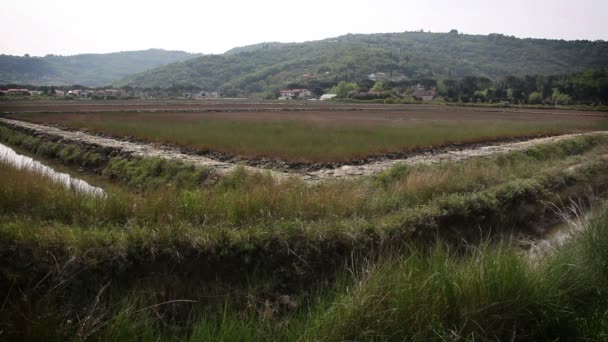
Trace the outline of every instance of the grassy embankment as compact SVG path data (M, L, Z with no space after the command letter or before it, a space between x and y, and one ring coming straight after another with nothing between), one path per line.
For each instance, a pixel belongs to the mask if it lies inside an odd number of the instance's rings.
M487 336L545 331L541 325L525 326L522 322L545 315L568 319L574 316L558 307L568 302L568 296L547 287L527 293L543 281L531 277L521 293L495 280L495 289L482 287L490 273L478 269L478 283L464 276L484 263L465 261L455 253L440 249L429 258L423 250L405 252L413 259L376 263L386 257L384 250L400 250L407 241L432 241L437 237L471 237L496 231L524 230L541 216L544 208L540 201L584 195L606 186L606 137L587 137L481 160L416 167L397 167L382 175L361 180L308 186L296 180L280 183L263 174L248 174L240 170L212 185L194 185L204 180L204 171L157 160L131 161L112 155L100 155L96 169L133 185L125 190L113 189L105 199L96 199L65 190L37 176L1 164L0 209L1 290L6 294L0 312L6 336L48 336L59 340L66 336L78 336L147 338L157 334L201 338L207 335L279 339L298 336L332 336L338 340L352 333L361 336L424 333L430 326L441 335L453 330L458 334L474 333ZM1 128L1 139L42 154L54 155L69 162L86 162L94 152L50 142ZM510 248L506 254L490 252L487 267L514 267L514 272L532 271L517 263ZM175 168L194 181L164 186ZM517 306L505 299L511 295L532 301L532 306L514 313ZM496 314L488 316L484 305L501 298ZM414 311L418 299L446 295ZM367 307L383 317L377 322L364 315ZM434 287L415 285L421 279L432 281L444 279ZM377 272L359 274L366 259ZM408 317L415 312L407 326L399 325L402 311ZM512 287L527 279L515 272ZM481 326L492 331L479 331L472 322L483 319ZM494 319L505 324L495 327L484 324ZM446 278L426 276L442 271ZM357 271L353 280L345 268ZM411 288L401 286L404 282L414 284ZM412 267L412 272L403 272L403 267ZM459 293L469 285L471 292Z
M371 259L352 258L347 268L336 270L335 282L304 285L296 293L282 294L272 301L265 297L270 277L282 278L282 274L250 275L245 283L215 278L218 274L191 260L201 258L172 243L168 226L118 227L118 234L106 234L100 230L23 217L23 220L2 220L2 287L6 295L0 312L3 332L9 337L45 337L49 340L63 340L67 335L77 339L90 337L108 340L174 338L190 340L285 340L404 339L422 340L455 338L504 340L604 338L608 333L608 319L605 308L608 303L608 256L604 248L608 238L608 211L597 217L590 229L574 243L551 254L537 264L523 258L516 247L506 244L456 250L440 243L428 248L417 245L381 252ZM48 200L49 193L61 194L54 199L56 210L71 210L80 203L91 203L91 198L64 190L34 175L16 171L1 164L2 178L10 181L9 186L3 186L3 195L20 193L32 216L43 203L31 199L41 197ZM202 251L206 246L194 230L182 238L196 239ZM4 205L8 200L2 195L0 200ZM170 261L167 254L177 254ZM219 249L218 254L231 252Z
M368 264L316 302L299 315L292 316L279 326L273 325L263 316L255 318L224 314L220 320L204 319L196 323L192 334L183 338L194 341L200 339L230 340L242 338L250 340L323 340L332 341L355 340L411 340L418 341L441 340L493 340L497 341L562 340L579 340L602 341L608 338L608 254L605 247L608 242L608 210L604 210L589 224L584 232L565 246L546 253L539 262L531 261L514 245L507 242L471 247L465 252L456 252L448 246L439 244L428 249L412 246L405 249L402 256L384 258L374 263ZM108 336L132 336L145 331L153 337L158 334L144 328L129 330L125 321L108 331ZM132 315L134 323L142 319Z
M163 113L147 113L143 116L131 113L108 112L91 114L50 114L26 113L14 114L15 118L39 122L59 124L67 127L90 130L112 136L123 137L127 136L142 140L178 145L199 150L216 151L238 156L275 158L295 162L329 162L346 161L376 154L407 151L412 149L451 144L458 144L492 140L509 137L537 136L570 132L608 129L608 121L546 121L532 122L494 121L414 122L406 125L392 126L376 124L370 127L350 125L304 123L293 120L267 122L248 120L215 119L200 117L179 118Z
M389 221L386 217L401 216L415 216L419 213L436 211L452 202L474 201L470 196L486 193L493 198L503 197L507 200L514 193L575 184L579 178L593 177L596 169L601 167L601 156L606 150L606 136L583 137L551 145L539 146L524 152L515 152L491 158L470 160L463 163L445 163L440 165L398 166L376 177L309 186L295 179L279 182L264 174L249 174L240 170L212 185L201 185L209 175L206 171L188 165L156 159L131 160L115 155L45 140L0 127L0 140L44 156L57 158L68 164L83 165L111 178L122 181L137 189L140 194L134 195L127 191L116 191L116 196L131 197L120 216L152 218L145 208L162 207L171 220L216 227L220 226L243 227L260 225L289 226L295 222L305 221L331 223L342 222L346 219L352 220L371 219ZM91 213L82 214L83 218L90 217L89 223L112 215ZM578 172L563 172L568 166L582 164ZM489 202L480 206L493 206L489 199L477 199ZM157 222L155 217L149 222Z

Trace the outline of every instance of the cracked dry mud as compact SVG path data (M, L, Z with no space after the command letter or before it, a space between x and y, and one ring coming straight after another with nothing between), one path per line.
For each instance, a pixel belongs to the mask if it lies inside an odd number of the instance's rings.
M556 142L580 136L596 134L608 134L606 131L562 135L549 137L532 139L524 141L494 144L486 146L477 146L469 148L459 148L448 152L434 153L430 152L418 154L405 159L384 160L362 165L345 165L331 169L324 169L308 172L298 171L286 172L249 166L244 166L234 163L219 161L207 157L184 153L175 148L155 144L125 141L91 134L79 131L69 131L54 127L4 118L0 118L2 124L26 129L48 135L55 136L68 141L79 142L118 150L136 157L158 157L173 160L178 160L200 166L209 168L221 174L228 173L241 166L250 171L269 172L274 176L280 178L296 177L310 183L327 180L335 180L374 175L383 172L398 164L413 165L466 160L472 158L489 156L500 153L525 150L540 144Z

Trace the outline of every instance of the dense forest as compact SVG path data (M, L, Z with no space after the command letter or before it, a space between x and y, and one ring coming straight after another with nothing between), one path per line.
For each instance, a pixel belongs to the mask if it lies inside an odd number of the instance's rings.
M180 51L168 51L157 49L150 49L143 51L135 51L101 54L83 54L71 56L64 56L48 55L44 57L37 57L0 55L0 84L4 84L59 85L79 84L92 87L109 85L114 81L129 75L167 64L197 57L200 54L192 54Z
M226 96L233 96L272 92L291 83L315 82L323 87L334 85L341 81L358 82L365 79L371 74L383 75L390 83L417 79L458 79L468 76L481 77L494 81L509 76L564 74L608 67L608 42L572 41L537 39L520 39L495 33L487 36L461 34L454 30L448 33L405 32L401 33L348 35L324 40L301 43L265 43L233 49L222 55L209 55L165 66L127 77L115 85L147 88L194 87L207 90L218 90Z

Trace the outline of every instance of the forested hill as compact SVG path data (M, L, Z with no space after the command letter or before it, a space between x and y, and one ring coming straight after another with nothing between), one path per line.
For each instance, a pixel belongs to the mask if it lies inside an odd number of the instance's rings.
M222 55L208 55L158 68L125 78L116 84L140 87L152 87L193 86L210 90L220 90L225 94L242 94L260 92L292 82L303 84L302 80L320 82L334 82L338 80L354 81L373 73L394 79L405 78L455 78L465 76L482 76L494 79L509 75L521 76L527 74L557 74L608 67L608 43L604 42L523 39L496 34L485 36L453 33L436 33L414 32L379 34L351 34L335 38L301 43L265 43L233 49Z
M192 54L180 51L169 51L157 49L150 49L143 51L135 51L101 54L83 54L70 56L21 57L5 55L0 55L0 84L63 85L70 85L77 84L94 87L107 85L126 76L171 63L182 61L200 56L200 54Z

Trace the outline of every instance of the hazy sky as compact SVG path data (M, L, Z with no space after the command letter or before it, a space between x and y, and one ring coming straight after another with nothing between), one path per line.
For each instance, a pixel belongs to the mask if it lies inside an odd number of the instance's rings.
M313 0L291 1L257 0L216 0L212 1L180 0L151 1L135 0L59 0L0 0L0 53L20 55L27 53L31 55L95 53L158 48L208 53L221 53L233 47L266 41L297 42L327 38L349 33L397 32L422 29L434 32L446 32L453 28L465 33L476 34L502 33L519 37L538 37L542 38L608 40L608 0L458 0L376 0L372 1L348 0Z

